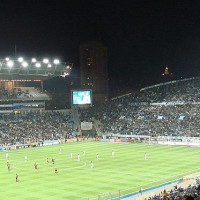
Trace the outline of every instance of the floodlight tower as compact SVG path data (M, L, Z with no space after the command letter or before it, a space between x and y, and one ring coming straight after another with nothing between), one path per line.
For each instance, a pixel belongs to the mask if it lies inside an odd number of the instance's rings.
M58 58L52 59L48 58L44 58L41 60L36 58L32 58L31 60L21 56L17 58L7 57L4 59L0 59L0 81L4 80L4 82L6 81L10 83L8 84L11 88L15 86L15 82L18 82L15 80L20 80L20 82L25 81L27 81L27 79L32 80L39 80L41 83L41 88L43 92L43 80L45 80L51 77L60 76L64 77L69 75L71 71L73 64L64 62L61 62Z

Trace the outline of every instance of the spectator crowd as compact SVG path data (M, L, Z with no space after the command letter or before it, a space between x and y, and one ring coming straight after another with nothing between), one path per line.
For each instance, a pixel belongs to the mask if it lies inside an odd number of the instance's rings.
M193 186L189 185L187 188L183 188L175 186L174 189L173 189L169 191L164 190L164 191L157 195L155 195L151 197L144 199L147 200L199 200L200 198L200 185L198 184Z
M54 140L66 138L70 138L72 134L73 130L73 121L72 114L68 112L64 113L52 111L53 112L31 112L24 114L13 114L13 113L6 115L0 115L0 145L12 145L20 143L23 144L34 142L42 142L45 140Z
M106 103L93 106L88 109L80 110L80 121L91 121L96 120L100 121L103 126L103 133L131 134L140 135L160 136L161 135L166 136L170 135L175 136L179 135L184 136L200 136L200 126L199 122L200 118L200 79L195 79L180 81L176 81L166 84L162 84L151 87L136 93L131 94L116 98Z

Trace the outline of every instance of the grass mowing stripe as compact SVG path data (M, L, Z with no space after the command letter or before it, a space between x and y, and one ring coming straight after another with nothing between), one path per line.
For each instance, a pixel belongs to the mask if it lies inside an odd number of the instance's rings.
M92 196L96 196L101 193L116 192L119 188L126 193L129 187L132 193L135 187L136 191L141 185L152 186L163 182L167 179L172 180L177 176L177 171L185 175L191 170L198 171L200 166L199 153L199 149L181 146L173 146L151 145L133 143L133 144L119 144L95 142L80 142L58 145L8 151L9 155L9 161L11 165L11 171L7 170L5 152L0 152L0 179L1 189L0 187L1 197L5 200L20 199L32 200L34 195L36 199L55 199L66 199L70 200L87 199ZM47 156L51 162L51 157L55 159L55 166L50 162L48 166L46 162ZM19 173L19 182L15 183L15 174ZM37 170L34 169L34 162L37 162L39 169ZM94 164L94 169L90 170L90 164L91 160ZM144 154L146 151L148 155L148 160L144 160ZM28 162L24 162L24 155L28 155ZM81 157L81 162L76 161L79 153ZM54 174L54 167L58 168L58 174ZM112 158L111 153L113 149L116 155ZM98 153L100 157L99 161L95 160ZM73 159L70 158L70 152L73 152ZM59 148L62 148L62 153L59 155ZM83 150L86 150L86 156L83 155Z

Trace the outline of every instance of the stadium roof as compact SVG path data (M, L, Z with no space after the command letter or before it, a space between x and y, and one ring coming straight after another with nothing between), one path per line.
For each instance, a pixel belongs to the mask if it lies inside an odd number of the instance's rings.
M4 59L0 59L0 80L27 79L37 79L41 80L51 78L49 77L62 76L64 77L69 75L71 71L73 64L71 63L61 62L61 61L57 59L53 59L45 58L41 60L36 59L38 58L26 59L22 57L16 58L12 58L8 57Z

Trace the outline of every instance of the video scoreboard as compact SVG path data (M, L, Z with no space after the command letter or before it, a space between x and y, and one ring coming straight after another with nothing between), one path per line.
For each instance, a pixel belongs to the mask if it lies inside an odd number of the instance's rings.
M88 105L92 104L92 91L90 90L73 90L72 93L72 104L75 105Z

